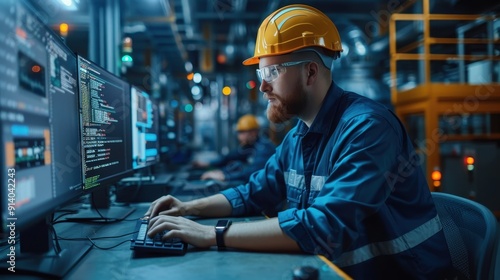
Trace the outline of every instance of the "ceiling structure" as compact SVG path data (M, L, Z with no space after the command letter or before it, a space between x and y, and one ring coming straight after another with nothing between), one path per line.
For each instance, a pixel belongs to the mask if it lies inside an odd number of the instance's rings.
M257 31L260 24L265 17L277 8L294 3L304 3L315 7L327 14L336 24L341 34L342 43L351 49L356 45L366 49L355 49L359 52L377 57L379 61L388 59L388 16L394 12L409 6L406 10L417 11L421 5L420 1L412 0L316 0L305 1L269 0L78 0L78 10L51 16L49 22L55 26L64 21L71 25L72 37L68 37L68 43L84 53L88 42L89 6L94 1L116 1L121 8L121 16L123 37L131 37L133 42L134 71L139 75L149 70L152 56L161 61L161 71L168 73L174 77L184 77L190 71L198 71L208 74L225 72L232 73L241 71L241 61L252 55ZM488 0L431 0L430 6L434 13L484 13L494 11L498 13L500 4L493 4ZM55 4L45 6L46 10L52 8ZM56 2L63 0L50 0ZM37 2L42 0L31 0Z

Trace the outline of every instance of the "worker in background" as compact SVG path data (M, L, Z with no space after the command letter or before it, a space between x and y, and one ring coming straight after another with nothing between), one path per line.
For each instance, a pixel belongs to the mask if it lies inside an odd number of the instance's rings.
M297 125L289 131L263 169L253 174L247 184L228 189L214 195L186 202L169 195L160 198L152 203L146 214L151 216L149 236L168 229L164 238L177 237L197 247L219 246L254 251L287 252L300 252L325 256L354 279L456 279L451 273L451 259L439 217L417 155L402 123L388 108L370 99L338 87L332 78L332 61L340 57L342 47L339 34L331 19L314 7L297 4L280 8L265 19L258 30L254 56L244 61L245 65L258 64L257 75L261 81L260 90L268 100L267 117L271 122L283 122L294 117L299 119ZM214 228L180 216L191 215L214 217L257 215L283 202L287 205L273 217L259 221L231 223L224 219Z
M204 172L201 176L202 180L211 179L222 181L248 181L251 174L258 170L263 168L270 156L274 154L276 148L273 142L264 136L260 135L260 127L256 117L250 114L239 117L236 128L239 145L237 150L233 151L217 160L209 162L200 161L198 160L193 162L194 167L214 167L219 168Z

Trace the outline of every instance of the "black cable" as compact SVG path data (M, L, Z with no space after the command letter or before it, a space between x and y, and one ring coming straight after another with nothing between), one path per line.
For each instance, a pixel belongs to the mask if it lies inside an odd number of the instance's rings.
M63 211L57 211L60 212L66 212L53 219L53 222L55 222L62 218L63 217L69 215L76 214L79 212L76 210L67 210Z
M50 217L50 223L47 224L47 230L49 231L49 235L53 236L52 237L53 247L56 254L57 255L59 255L61 251L62 251L59 243L56 237L57 236L56 231L54 227L54 220L55 213L51 213Z
M102 215L102 214L98 209L98 207L95 207L95 204L94 197L95 196L91 195L91 209L95 209L96 213L97 212L101 219L102 219L106 221L108 219Z
M127 219L127 217L121 218L120 219L112 218L105 217L98 209L99 208L92 207L95 204L92 197L91 208L91 209L95 209L99 216L100 217L92 217L84 218L80 217L72 218L67 218L63 220L58 220L62 217L68 214L64 214L55 219L53 223L54 224L69 222L80 223L102 223L107 224L119 222L124 221L136 221L137 219L135 218ZM119 207L123 207L120 205L113 205Z
M110 224L119 222L124 221L135 221L138 219L136 218L129 218L131 219L125 218L116 219L104 218L99 217L97 218L67 218L63 220L56 221L52 224L65 223L76 223L97 224Z
M115 248L127 242L130 242L130 240L125 240L117 244L110 247L101 247L96 244L89 236L88 239L93 245L95 247L102 250L107 250Z
M138 230L135 231L115 236L104 236L92 238L87 236L88 237L76 238L68 238L57 236L58 241L59 240L72 241L82 241L87 240L91 242L93 246L97 248L97 249L106 250L112 249L117 247L127 242L130 242L130 239L127 239L120 242L119 243L109 247L104 247L97 245L93 240L111 239L124 237L128 235L137 234Z
M60 221L54 222L54 224L63 223L77 223L96 224L110 224L120 222L126 220L124 219L116 219L104 218L106 217L100 218L68 218Z
M92 240L108 239L124 237L128 235L134 234L138 232L138 231L139 230L127 233L121 235L111 236L106 236L92 238L94 239ZM75 238L68 238L57 236L60 240L71 241L77 241L88 240L89 237Z
M48 225L48 226L50 233L52 236L54 249L57 255L59 255L62 251L61 247L58 240L56 231L53 225L53 224Z

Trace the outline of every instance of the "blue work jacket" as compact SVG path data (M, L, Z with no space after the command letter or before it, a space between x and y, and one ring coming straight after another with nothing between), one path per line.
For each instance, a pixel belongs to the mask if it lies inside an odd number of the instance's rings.
M344 91L333 82L318 114L310 128L301 121L290 131L262 170L253 174L248 183L222 192L232 205L232 214L236 216L258 214L285 203L285 207L277 214L282 231L295 240L304 252L326 256L354 279L439 279L447 276L451 262L441 225L421 165L422 161L416 153L402 124L396 116L384 106L372 100L354 93Z

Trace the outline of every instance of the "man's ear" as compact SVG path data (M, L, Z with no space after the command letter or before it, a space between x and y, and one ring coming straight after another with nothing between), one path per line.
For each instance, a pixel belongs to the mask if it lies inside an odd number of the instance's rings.
M318 63L314 62L310 63L309 62L308 69L308 80L307 82L308 86L311 82L315 81L318 75L319 70L318 67Z

